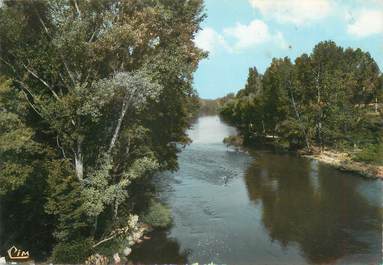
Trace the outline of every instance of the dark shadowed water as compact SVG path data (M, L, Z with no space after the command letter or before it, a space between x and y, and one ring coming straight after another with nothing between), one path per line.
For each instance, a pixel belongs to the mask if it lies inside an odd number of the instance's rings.
M153 239L145 242L131 253L134 260L146 263L179 263L194 262L205 263L210 262L230 264L379 264L382 259L382 181L369 181L362 178L338 171L320 163L289 155L276 154L269 151L256 150L250 155L228 149L222 142L225 136L235 134L235 130L225 124L216 116L200 117L189 134L193 141L179 156L180 169L176 172L161 174L156 180L160 188L160 196L172 210L174 224L169 230L153 234Z

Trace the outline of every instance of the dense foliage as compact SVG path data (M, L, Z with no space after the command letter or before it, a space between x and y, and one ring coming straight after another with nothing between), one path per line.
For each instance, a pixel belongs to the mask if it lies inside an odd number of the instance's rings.
M246 86L243 90L239 91L234 99L226 103L221 112L223 117L238 127L247 142L262 141L269 139L289 148L328 148L357 151L362 152L360 158L367 148L373 153L373 158L379 156L383 124L381 103L383 99L383 78L378 66L370 54L358 49L344 48L337 46L333 41L325 41L316 45L311 54L303 54L297 58L294 63L288 58L274 59L263 75L259 74L255 68L250 69Z
M204 99L200 98L199 101L199 115L215 115L219 114L219 111L223 106L226 102L233 98L234 98L234 94L232 93L229 94L223 97L215 99Z
M135 214L140 214L137 204L141 203L139 193L145 193L145 180L158 170L177 169L177 143L189 142L185 132L196 109L196 96L192 86L192 75L204 53L195 46L193 40L203 16L201 0L165 0L96 0L88 1L66 0L45 1L5 1L0 9L0 171L0 202L2 206L1 227L1 250L15 243L33 253L35 258L48 256L50 243L57 243L52 255L56 262L78 262L84 257L69 253L78 245L83 247L80 253L89 254L111 245L116 246L115 251L129 247L137 241L142 233L141 223ZM168 212L155 203L154 209L166 214L164 222L168 219ZM40 253L45 246L47 253Z

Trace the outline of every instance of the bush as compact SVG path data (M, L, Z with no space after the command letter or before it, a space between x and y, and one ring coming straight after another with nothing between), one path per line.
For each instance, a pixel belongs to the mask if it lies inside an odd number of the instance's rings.
M158 202L152 201L150 204L148 209L146 213L142 217L142 221L147 224L155 228L164 228L170 225L172 220L171 216L171 212L167 207L162 204Z
M223 141L223 143L227 145L227 146L231 146L240 147L243 145L243 138L241 136L237 135L230 135L232 136L225 137Z
M366 163L383 164L383 144L379 144L377 145L369 145L364 148L360 151L354 155L353 159L357 161L366 162Z
M92 240L88 239L84 239L86 240L59 243L55 246L52 252L52 256L51 258L53 263L79 264L83 264L87 257L91 255L92 245Z

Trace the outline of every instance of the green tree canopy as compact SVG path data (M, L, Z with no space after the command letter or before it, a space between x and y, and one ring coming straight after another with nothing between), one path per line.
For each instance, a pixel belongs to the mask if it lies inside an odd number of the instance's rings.
M39 207L55 218L54 237L62 242L90 239L95 242L120 242L123 247L134 243L141 231L133 213L133 203L128 200L131 196L129 186L138 179L146 178L157 170L177 168L177 143L185 143L189 141L185 133L195 110L194 103L196 94L192 87L192 76L200 59L206 55L195 46L193 39L204 16L202 12L202 0L169 1L165 0L95 0L89 1L67 0L46 1L5 1L0 9L0 74L3 78L0 83L0 125L0 165L2 172L0 194L7 196L29 184L28 179L37 179L46 188L46 192L34 196L43 198ZM112 240L102 240L112 233Z

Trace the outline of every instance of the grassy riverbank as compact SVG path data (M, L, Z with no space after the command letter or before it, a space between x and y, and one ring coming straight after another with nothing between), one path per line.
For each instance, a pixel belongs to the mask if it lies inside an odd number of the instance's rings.
M283 145L269 138L268 140L260 143L262 146L266 146L271 148L275 150L287 152L292 152L302 157L319 161L334 167L342 171L351 172L367 178L378 178L383 180L383 165L369 163L355 160L355 155L351 153L343 152L335 150L327 149L320 151L320 148L312 148L309 152L305 149L289 150ZM238 135L236 136L230 136L224 139L224 143L229 146L232 146L236 148L251 147L255 147L258 145L256 143L246 144L242 136Z
M316 160L335 167L343 171L352 172L367 178L378 178L383 180L383 166L371 164L363 162L353 160L352 155L347 153L333 150L327 150L317 153L307 154L309 153L299 152L304 157Z

